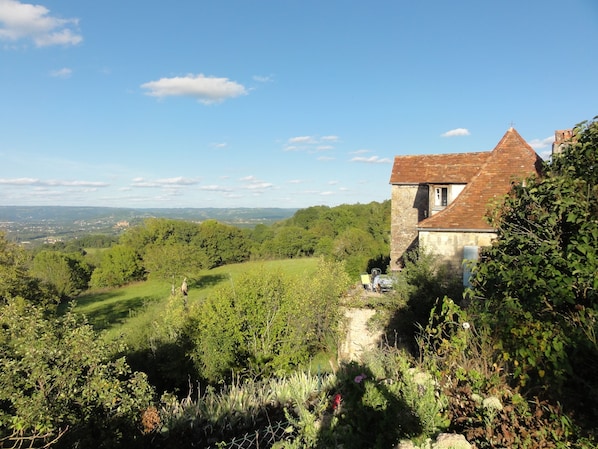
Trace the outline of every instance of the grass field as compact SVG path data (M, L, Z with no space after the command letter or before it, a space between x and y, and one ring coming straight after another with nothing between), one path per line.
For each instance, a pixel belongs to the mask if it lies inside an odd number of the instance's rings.
M90 291L78 297L75 302L75 311L85 315L89 321L96 329L105 331L106 338L114 339L124 336L126 341L131 339L126 337L138 334L140 329L146 329L158 320L170 295L171 283L163 280L150 280L108 290ZM190 304L197 302L206 297L216 288L226 282L230 282L243 273L256 270L265 271L279 271L299 276L309 276L316 271L318 264L318 258L302 258L271 261L248 262L240 264L228 265L209 270L202 271L196 276L188 277L189 293L188 300ZM180 287L182 279L178 279L176 287Z

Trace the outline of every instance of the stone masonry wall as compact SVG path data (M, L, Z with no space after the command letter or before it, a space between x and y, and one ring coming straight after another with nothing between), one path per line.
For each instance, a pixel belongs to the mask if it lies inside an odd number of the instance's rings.
M428 190L427 186L410 185L393 185L391 192L391 242L390 255L391 261L390 265L392 270L400 269L399 260L407 250L417 244L418 235L417 228L418 222L424 219L428 210Z
M440 259L449 263L454 267L456 271L461 272L463 259L463 248L466 246L473 246L482 247L491 245L492 240L496 239L496 234L492 232L450 232L428 231L420 231L419 236L419 243L421 247L431 249Z

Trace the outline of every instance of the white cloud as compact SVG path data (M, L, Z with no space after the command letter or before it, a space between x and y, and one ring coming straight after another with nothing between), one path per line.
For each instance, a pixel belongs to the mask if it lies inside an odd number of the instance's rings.
M14 178L12 179L0 178L0 185L27 186L47 186L54 187L58 186L63 187L107 187L109 184L103 182L87 181L76 181L54 180L42 180L35 178Z
M465 136L470 135L470 133L468 129L464 128L455 128L457 129L450 130L446 132L441 135L442 137L446 137Z
M539 150L550 146L551 148L553 141L554 143L554 136L552 136L542 139L533 139L527 143L535 150Z
M252 190L256 190L260 191L266 189L272 188L274 184L260 180L254 176L250 175L242 178L239 180L245 183L244 189Z
M253 80L261 83L265 83L272 82L273 80L273 76L271 75L265 76L255 75L254 77L253 75Z
M173 178L164 178L151 181L152 180L146 180L143 178L134 178L132 182L132 187L149 188L154 188L175 187L186 186L198 184L198 180L194 179L179 177Z
M187 178L181 177L176 177L174 178L167 178L159 179L158 178L157 183L164 185L193 185L198 183L198 181L194 179Z
M232 189L230 188L217 185L208 185L200 187L200 190L214 192L232 192Z
M22 178L6 179L0 178L0 184L5 185L38 185L39 181L39 180L32 178Z
M41 5L22 3L16 0L0 0L0 39L14 41L30 39L39 47L55 45L76 45L84 39L78 32L78 19L63 19L50 15L50 10Z
M289 138L283 148L283 151L306 151L310 152L329 151L335 148L332 144L339 140L338 136L330 135L320 137L316 136L310 136L307 135L303 136L298 136Z
M184 77L162 78L156 81L152 81L142 84L141 88L148 90L147 95L158 97L179 96L192 97L204 104L210 104L219 103L227 99L236 97L247 94L246 88L242 85L232 81L227 78L207 77L202 74L194 75L190 74Z
M62 68L60 69L51 71L50 74L53 77L65 79L70 77L72 74L72 70L69 68Z
M252 190L260 190L273 187L273 183L263 182L256 182L247 185L246 188Z
M309 143L313 143L313 138L310 136L299 136L297 137L293 137L288 139L288 142L291 143L302 143L304 144Z
M354 162L366 163L385 164L389 164L393 162L390 159L386 158L381 158L378 156L364 157L360 157L358 156L353 158L349 161Z

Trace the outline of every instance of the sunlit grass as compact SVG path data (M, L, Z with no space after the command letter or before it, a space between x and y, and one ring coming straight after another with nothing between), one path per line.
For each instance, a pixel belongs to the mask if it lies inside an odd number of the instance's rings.
M104 332L109 341L123 336L125 341L138 343L149 334L149 330L155 323L159 322L171 292L171 281L161 280L148 280L113 289L90 291L78 297L75 302L75 311L85 315L94 327ZM240 264L227 265L210 270L204 270L194 276L188 276L189 291L188 304L192 306L209 296L215 289L227 282L234 282L235 278L249 271L257 270L262 272L276 271L299 276L309 276L316 271L318 263L317 258L302 258L271 261L248 262ZM181 278L175 287L180 287Z

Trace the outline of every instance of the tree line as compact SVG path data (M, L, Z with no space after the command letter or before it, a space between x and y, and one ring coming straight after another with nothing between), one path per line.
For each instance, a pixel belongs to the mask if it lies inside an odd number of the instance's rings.
M390 230L390 201L351 205L343 205L334 207L316 206L297 211L293 217L271 225L259 224L252 229L243 229L211 219L200 223L164 218L151 218L128 230L118 237L112 236L92 235L65 242L42 246L34 250L30 266L32 275L43 282L63 299L73 297L89 287L96 288L114 287L149 278L169 280L195 275L199 271L244 261L323 256L331 260L344 261L350 274L355 275L368 269L371 264L386 268L388 261Z

